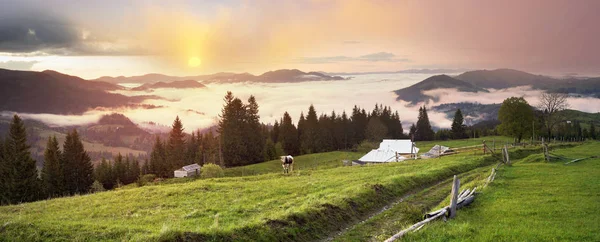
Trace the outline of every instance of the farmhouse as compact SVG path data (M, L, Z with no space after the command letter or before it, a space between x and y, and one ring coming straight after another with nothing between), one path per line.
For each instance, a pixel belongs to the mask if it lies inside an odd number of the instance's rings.
M200 175L200 172L201 166L195 163L190 165L184 166L179 169L174 171L174 177L185 177L196 176Z
M379 148L371 151L359 159L357 163L377 163L396 162L404 160L410 158L415 158L419 150L411 140L400 140L384 139L380 144Z

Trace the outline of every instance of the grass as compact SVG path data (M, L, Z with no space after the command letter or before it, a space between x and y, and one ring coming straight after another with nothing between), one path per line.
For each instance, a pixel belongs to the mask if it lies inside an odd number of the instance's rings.
M417 240L422 241L600 241L600 215L596 212L600 210L600 159L596 158L584 160L564 166L565 161L555 162L543 162L540 155L535 154L509 167L504 167L500 169L494 182L476 200L469 208L460 210L457 218L445 223L440 221L428 226L420 231L408 235L405 239L411 241ZM573 159L599 155L600 142L588 142L583 145L571 148L555 150L551 152Z
M270 241L297 240L304 241L322 238L352 221L356 221L369 212L382 207L390 201L417 187L446 179L454 174L464 172L493 163L492 159L482 157L448 156L440 159L418 160L369 166L338 167L327 169L301 169L290 175L275 173L252 176L198 180L186 183L143 187L8 206L0 207L0 240L46 241L77 240L131 240L135 241L191 239L198 240L259 240ZM323 156L334 159L345 154L335 153Z
M512 143L514 138L502 136L487 136L485 137L466 139L457 140L439 141L420 141L416 142L416 146L420 149L418 153L424 153L430 150L434 145L438 144L452 148L466 147L468 146L481 145L484 140L487 141L487 145L491 145L492 141L495 140L496 142L497 148L499 148L500 144L507 142Z
M325 169L333 168L342 166L342 160L354 160L359 158L364 155L363 153L355 152L334 151L334 152L311 154L294 157L294 170L297 171ZM260 163L246 166L225 169L225 176L242 176L272 173L282 173L282 168L281 161L279 159Z

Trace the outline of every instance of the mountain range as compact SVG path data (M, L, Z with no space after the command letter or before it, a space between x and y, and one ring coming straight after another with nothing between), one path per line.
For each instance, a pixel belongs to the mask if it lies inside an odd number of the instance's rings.
M206 86L196 81L192 80L183 80L181 81L165 82L147 83L142 85L138 87L133 88L130 90L139 91L143 91L155 89L160 88L176 88L180 89L193 88L206 88Z
M78 77L67 75L53 71L44 71L40 72L28 71L19 71L0 69L0 111L11 111L33 113L70 114L80 114L90 109L101 107L118 107L130 105L136 105L145 99L154 98L159 98L154 96L136 96L130 97L108 92L116 90L123 89L121 86L111 83L99 81L87 81Z
M423 94L424 91L442 88L452 88L457 89L462 92L488 92L488 89L502 89L521 86L531 86L532 88L555 92L568 93L572 95L585 96L600 98L600 77L586 78L576 78L572 77L564 78L557 78L540 75L536 75L521 71L510 69L497 69L495 70L481 70L469 71L453 77L442 75L433 76L411 86L393 91L398 95L397 100L402 100L414 105L421 102L437 101L436 97L434 97Z
M140 76L136 76L126 77L122 76L116 77L111 77L105 76L91 81L99 81L111 83L138 83L143 84L150 83L174 81L181 81L185 80L202 81L202 83L229 83L248 82L271 83L301 82L306 81L330 81L345 80L345 78L338 76L332 76L318 72L305 72L295 69L280 69L282 70L269 71L257 76L247 73L232 73L224 72L207 75L187 76L180 77L176 76L171 76L160 74L148 74Z

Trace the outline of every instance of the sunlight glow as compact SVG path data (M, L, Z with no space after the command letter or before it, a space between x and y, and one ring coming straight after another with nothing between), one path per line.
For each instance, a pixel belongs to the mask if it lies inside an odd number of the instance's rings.
M188 65L191 67L197 67L201 65L201 59L197 57L190 57L188 61Z

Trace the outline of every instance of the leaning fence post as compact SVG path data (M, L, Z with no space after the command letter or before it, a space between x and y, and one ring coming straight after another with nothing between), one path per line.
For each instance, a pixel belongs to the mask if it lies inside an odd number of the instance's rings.
M454 218L456 215L456 209L458 197L460 182L456 175L454 175L453 180L453 184L451 193L451 197L450 210L449 218Z

